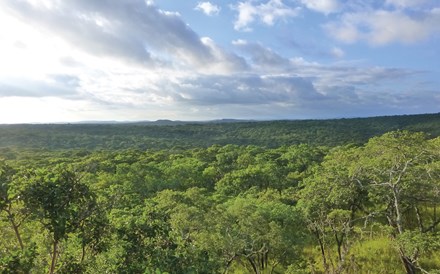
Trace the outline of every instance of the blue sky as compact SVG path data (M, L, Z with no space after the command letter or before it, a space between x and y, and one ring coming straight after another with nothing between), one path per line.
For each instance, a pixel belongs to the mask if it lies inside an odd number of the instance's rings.
M1 0L0 8L0 123L45 122L66 122L96 120L112 120L125 121L167 119L180 120L205 120L226 118L249 119L293 119L355 117L440 112L440 2L436 0L247 0L240 1L112 0Z

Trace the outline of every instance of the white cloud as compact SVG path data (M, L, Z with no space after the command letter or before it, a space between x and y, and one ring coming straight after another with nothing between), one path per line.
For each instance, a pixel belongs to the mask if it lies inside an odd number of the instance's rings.
M328 14L336 12L340 8L340 4L338 0L301 0L302 3L308 8L312 10L326 14Z
M216 5L209 2L199 2L195 8L195 10L197 10L201 11L207 15L210 16L214 15L218 15L220 12L220 7L219 7Z
M116 62L122 61L130 65L138 65L149 68L170 67L196 71L223 73L245 69L246 65L243 59L217 46L213 39L209 41L198 36L182 19L178 13L158 9L152 2L146 3L142 0L133 0L129 2L123 2L116 0L99 1L95 2L87 0L50 2L53 6L49 7L41 2L35 0L31 2L7 0L0 2L0 7L15 18L13 25L20 25L20 34L29 33L23 37L30 44L29 57L36 60L31 62L39 73L42 63L48 65L52 59L57 62L73 53L78 55L78 50L95 60L88 65L104 64L104 60L112 59ZM21 53L3 59L3 63L11 58L9 72L16 58L25 59L27 55ZM20 38L10 30L8 35L18 41ZM23 65L17 64L17 70L23 70ZM7 30L10 23L5 23L3 29ZM57 45L48 47L48 41ZM32 68L26 65L27 71ZM5 53L5 58L11 54ZM51 57L48 61L43 59ZM60 69L55 66L53 70Z
M239 12L238 17L234 24L234 29L238 30L248 31L253 30L247 26L255 20L255 18L254 18L257 13L257 8L253 6L250 2L241 2L236 6L234 6L234 10L235 9Z
M426 39L431 36L440 32L440 14L434 10L422 13L417 16L411 16L401 11L392 11L380 10L369 12L365 12L347 13L342 15L340 20L326 24L324 28L328 31L330 35L338 40L348 43L360 41L366 41L373 45L383 45L395 42L408 44L417 42Z
M234 10L238 11L238 15L236 20L234 23L234 29L241 31L250 31L253 29L248 26L257 20L261 21L263 24L271 26L278 20L285 20L288 18L298 16L300 9L300 7L292 8L284 4L282 0L270 0L266 3L263 3L255 5L252 1L240 2L236 5L231 6Z
M431 110L438 108L439 101L438 92L425 91L423 98L403 85L393 87L411 77L415 72L397 69L333 65L324 66L316 62L310 62L299 56L285 56L261 43L253 42L250 34L242 36L249 40L239 39L232 42L232 50L227 50L213 38L201 37L190 28L178 13L160 10L152 1L137 0L123 1L116 0L96 1L85 0L67 1L49 1L43 0L23 1L1 0L0 8L0 122L15 122L95 120L190 119L206 119L228 117L247 118L328 117L328 110L334 110L334 116L359 115L359 109L375 109L375 104L381 100L383 109L413 107L410 103L428 98ZM328 18L341 18L326 27L333 35L344 41L368 41L373 44L414 41L430 35L438 29L439 9L417 13L418 17L410 17L403 9L347 13ZM289 7L280 0L252 1L239 2L234 8L239 12L234 27L239 30L249 29L254 22L270 25L297 15L299 10ZM328 47L325 51L326 56L344 57L344 51L338 47ZM325 13L333 8L315 0L315 10ZM397 100L395 95L400 88L403 93ZM393 85L385 85L393 80Z
M159 10L151 2L148 6L142 1L133 0L123 8L117 6L122 2L110 0L105 2L78 1L72 2L52 2L56 7L48 7L37 1L31 3L26 2L4 1L0 3L0 57L0 102L18 102L20 98L39 107L55 100L43 100L54 96L62 102L70 101L69 105L88 103L96 112L84 111L92 119L98 119L98 109L113 118L117 113L107 112L107 107L129 110L123 117L135 112L139 119L146 119L145 108L165 116L165 109L171 112L175 107L175 94L172 83L181 78L185 78L200 74L214 74L218 75L244 72L248 69L245 59L220 47L210 38L201 38L184 23L178 14ZM60 115L59 119L76 120ZM47 113L54 108L46 104Z
M80 0L76 1L61 1L51 2L55 7L48 7L39 2L17 1L6 0L0 2L0 7L15 17L28 24L32 24L36 30L40 30L46 33L50 32L52 36L60 38L77 48L92 55L122 59L132 63L143 65L151 65L162 62L150 53L159 50L162 56L167 55L182 62L197 64L205 63L210 60L209 49L205 47L196 33L190 29L177 13L159 10L151 3L146 3L142 0L133 0L128 2L115 0L97 1Z

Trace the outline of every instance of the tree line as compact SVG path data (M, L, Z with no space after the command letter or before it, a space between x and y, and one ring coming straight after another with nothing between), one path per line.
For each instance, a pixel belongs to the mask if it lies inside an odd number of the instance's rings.
M440 136L440 114L430 114L380 117L344 119L314 120L249 121L225 122L202 122L148 123L83 124L34 124L0 125L0 148L38 149L43 148L51 151L65 149L108 150L131 149L166 149L181 148L186 149L216 145L224 145L233 144L242 146L253 145L274 148L285 145L292 145L307 144L315 146L336 146L352 143L360 145L368 141L368 139L391 131L399 130L422 131L433 137Z

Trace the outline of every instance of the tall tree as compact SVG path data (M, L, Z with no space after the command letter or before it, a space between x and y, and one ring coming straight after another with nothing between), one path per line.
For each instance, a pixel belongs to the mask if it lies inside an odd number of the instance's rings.
M298 205L303 213L311 233L314 237L319 246L323 268L324 272L340 273L345 265L345 256L349 250L349 244L348 239L353 231L355 213L363 208L366 198L365 190L358 183L355 178L358 168L354 165L358 160L357 147L346 146L333 149L326 157L320 167L314 169L314 173L303 182L303 187L299 193L300 199ZM333 256L334 251L333 246L336 245L336 256ZM333 257L337 258L335 264Z
M242 266L250 273L273 273L278 268L282 269L300 258L300 250L305 240L306 236L302 227L302 219L299 212L294 206L283 203L278 199L279 194L271 189L264 193L256 191L243 196L233 198L211 209L206 215L205 219L207 226L198 233L196 244L201 246L214 256L222 260L225 274L234 266Z
M22 194L26 207L32 211L32 215L36 220L40 221L44 228L50 233L52 242L51 263L49 269L49 273L54 273L56 268L57 260L60 254L59 246L62 240L68 239L70 233L74 233L83 227L85 220L92 216L96 208L96 203L94 194L90 191L88 186L81 182L80 176L76 173L72 167L61 165L50 170L46 169L40 169L30 173L29 182L24 189Z
M440 204L439 187L440 180L438 166L440 158L438 142L428 141L423 133L411 133L407 131L398 131L385 134L379 137L372 138L361 151L358 165L362 168L357 178L368 190L371 206L370 210L385 217L388 225L392 230L391 235L396 241L400 258L407 273L415 273L422 268L418 262L421 255L427 249L426 240L434 236L432 232L437 231L440 220L429 212ZM417 233L421 237L414 237Z

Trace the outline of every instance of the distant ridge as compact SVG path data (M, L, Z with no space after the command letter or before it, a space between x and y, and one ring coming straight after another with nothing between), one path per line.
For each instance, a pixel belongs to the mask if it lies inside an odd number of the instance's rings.
M207 147L213 145L252 145L268 147L274 147L303 144L322 146L334 146L348 144L362 144L372 137L396 130L406 130L424 132L432 138L440 136L440 113L430 114L384 116L361 118L349 118L318 120L282 120L264 121L229 119L224 119L208 121L179 121L167 120L128 122L98 121L83 123L45 124L18 124L0 125L0 148L33 148L54 150L61 149L85 149L89 150L124 149L155 149Z
M168 119L158 119L160 120L152 121L145 120L135 121L115 121L117 120L111 121L101 121L97 120L89 121L65 122L53 123L54 124L127 124L148 125L174 125L195 124L218 123L228 123L251 122L256 122L259 120L237 119L219 119L200 121L195 120L193 121L170 120ZM40 124L45 124L43 123L37 123ZM51 124L50 122L46 124Z
M436 113L416 114L390 115L375 116L363 117L349 117L327 118L316 118L294 119L264 119L260 120L254 119L241 119L227 118L207 120L188 120L188 121L164 119L160 119L152 121L148 120L130 121L106 120L89 120L69 122L40 123L24 123L0 124L0 126L5 125L51 125L49 124L58 125L68 124L79 125L83 124L85 125L89 124L93 125L106 124L113 125L111 124L146 125L174 125L197 124L211 124L234 123L261 122L278 122L282 121L287 122L323 121L321 122L335 121L360 120L398 118L408 118L412 119L416 117L440 116L440 112Z
M363 117L349 117L327 118L316 118L294 119L266 119L262 120L252 119L241 119L227 118L208 120L192 120L184 121L180 120L160 119L154 121L146 120L133 121L101 120L69 122L64 122L52 123L55 124L122 124L152 125L174 125L197 124L219 124L226 123L261 122L277 122L281 121L292 122L315 121L321 121L325 122L328 121L363 120L374 119L403 118L410 118L423 116L424 117L432 115L435 116L440 116L440 112L436 113L416 114L388 115L375 116ZM51 123L29 123L32 124L53 124Z

